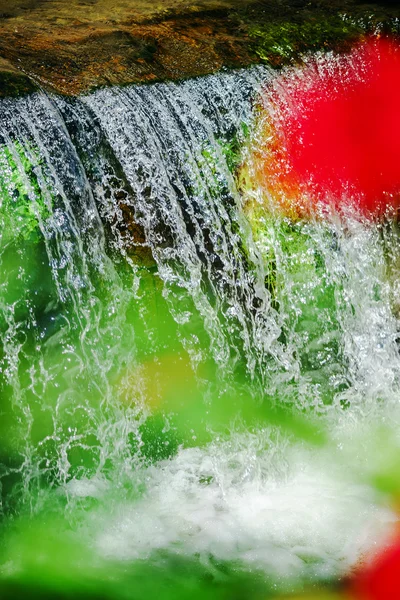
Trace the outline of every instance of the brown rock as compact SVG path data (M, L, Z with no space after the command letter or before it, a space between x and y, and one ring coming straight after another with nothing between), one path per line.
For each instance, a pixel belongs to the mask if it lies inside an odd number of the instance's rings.
M34 0L0 0L0 53L16 70L28 75L33 81L65 94L76 94L100 85L146 81L157 79L174 78L207 73L220 67L228 59L215 50L215 41L212 36L218 28L220 39L233 37L226 19L227 9L236 3L228 0L201 0L190 7L182 0L167 0L158 5L148 0L120 0L113 2L106 0L71 0L65 2ZM251 61L250 56L246 56L247 64ZM209 10L205 15L204 8Z
M32 90L33 82L65 94L76 94L87 91L97 86L179 78L207 74L224 66L238 67L262 60L275 64L282 63L282 57L276 53L276 43L284 40L290 24L289 37L295 37L298 29L299 50L334 47L336 36L342 37L340 11L360 18L367 9L357 0L196 0L190 4L185 0L164 0L157 3L150 0L41 0L0 0L0 57L8 61L6 69L0 64L0 95L22 93ZM384 8L368 3L368 11L375 10L377 17L397 16L398 8ZM309 23L316 22L315 29Z

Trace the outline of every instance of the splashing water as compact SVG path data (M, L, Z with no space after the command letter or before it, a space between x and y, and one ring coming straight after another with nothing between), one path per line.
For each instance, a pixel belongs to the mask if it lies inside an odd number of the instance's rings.
M0 474L3 516L0 579L6 594L37 585L41 598L59 589L86 597L101 592L105 598L129 598L131 590L177 598L192 594L224 597L233 589L238 597L291 590L302 584L340 577L383 536L396 518L384 494L398 490L391 457L397 456L400 377L395 291L398 237L395 225L378 226L353 217L292 222L265 209L266 190L261 185L239 192L233 175L241 147L249 146L249 127L257 144L258 126L252 118L252 102L262 82L280 80L262 68L179 83L104 90L74 100L39 93L20 100L3 100L0 106L0 271L1 369ZM257 168L247 153L247 178ZM342 62L328 55L324 68Z

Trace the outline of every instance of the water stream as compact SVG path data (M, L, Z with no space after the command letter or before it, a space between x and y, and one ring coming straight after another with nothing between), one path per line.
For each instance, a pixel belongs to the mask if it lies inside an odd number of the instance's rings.
M256 236L244 211L245 198L235 182L234 166L254 127L254 108L261 85L277 77L262 67L183 82L100 90L73 100L42 93L0 103L0 474L3 541L0 556L0 585L6 593L37 588L39 597L56 593L78 597L130 598L161 593L165 598L202 594L225 598L231 587L243 598L340 577L381 538L396 518L382 489L374 483L385 474L387 454L373 451L384 440L391 455L400 443L396 431L400 382L395 278L399 238L395 226L377 226L349 215L345 223L337 218L293 224L283 217L261 218Z

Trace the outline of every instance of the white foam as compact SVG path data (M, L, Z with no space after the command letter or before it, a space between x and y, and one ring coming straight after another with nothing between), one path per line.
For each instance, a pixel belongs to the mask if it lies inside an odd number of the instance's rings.
M266 432L234 436L230 442L215 443L203 449L195 448L183 450L173 459L149 468L147 472L147 492L136 504L126 502L120 505L113 519L109 521L97 540L98 550L104 555L114 559L127 560L148 558L154 550L165 549L188 556L199 555L205 560L211 555L219 560L238 561L246 568L257 568L277 576L336 576L347 571L362 555L383 539L397 517L388 509L377 506L374 490L366 485L350 483L353 474L343 472L343 465L330 460L328 452L287 447L285 453L270 444Z

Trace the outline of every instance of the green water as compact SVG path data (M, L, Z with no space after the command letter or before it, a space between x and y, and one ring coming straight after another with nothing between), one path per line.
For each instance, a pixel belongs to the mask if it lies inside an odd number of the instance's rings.
M178 328L163 297L159 279L154 271L142 270L140 287L132 294L132 276L121 271L118 303L110 296L107 279L98 281L89 294L95 308L84 313L88 326L82 343L82 328L71 302L60 304L52 279L44 242L37 227L28 233L22 224L22 233L4 244L2 256L3 306L12 307L10 322L3 325L1 434L3 537L0 559L3 597L72 598L139 598L160 595L164 598L208 597L215 598L265 598L276 583L266 581L262 572L248 572L237 564L210 558L207 565L193 557L184 557L166 549L155 551L145 560L130 562L107 561L96 555L92 547L97 513L112 515L115 504L128 500L133 503L146 492L145 466L171 458L182 448L207 444L217 435L228 436L235 420L241 421L236 429L257 428L273 423L298 436L317 440L321 433L307 421L261 402L248 403L248 382L243 374L245 366L238 364L236 377L220 384L211 359L203 365L197 378L183 354ZM93 496L71 497L59 488L72 481L96 477L100 473L112 487ZM101 381L95 381L99 373L90 361L107 360L108 372ZM200 322L196 332L206 353L207 337ZM8 206L5 217L11 220L13 216ZM93 348L95 357L88 359L88 354ZM7 333L13 334L7 347ZM115 341L115 327L120 331ZM13 361L18 359L18 372ZM31 221L31 214L22 217Z

